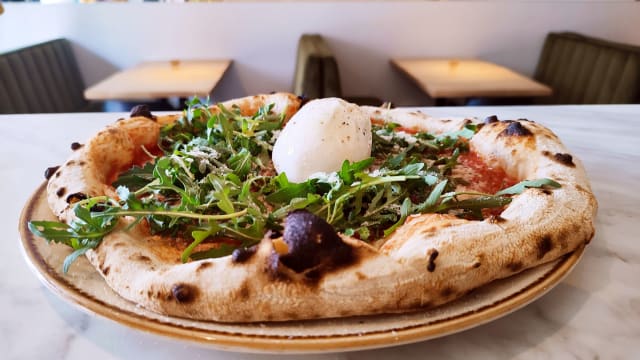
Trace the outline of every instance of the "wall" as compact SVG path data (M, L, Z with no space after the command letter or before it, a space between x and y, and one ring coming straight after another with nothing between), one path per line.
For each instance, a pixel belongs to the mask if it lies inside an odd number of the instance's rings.
M73 40L86 84L92 84L119 68L130 66L142 60L180 58L233 58L234 65L216 90L216 99L223 99L250 94L291 88L296 43L300 33L315 32L323 34L336 54L340 67L345 95L376 95L400 105L416 105L425 103L425 98L415 86L389 66L388 59L392 57L449 56L481 58L503 64L526 74L533 74L546 32L570 30L627 43L640 44L640 4L632 2L574 2L570 1L500 2L363 1L349 2L262 2L167 4L152 3L71 5L5 4L5 13L0 18L0 51L6 50L57 37L65 37Z

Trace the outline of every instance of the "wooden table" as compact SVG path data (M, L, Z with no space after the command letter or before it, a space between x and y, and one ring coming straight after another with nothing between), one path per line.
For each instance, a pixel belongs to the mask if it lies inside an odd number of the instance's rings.
M527 97L548 96L552 94L552 89L547 86L509 69L496 64L484 61L471 59L392 59L390 63L412 79L415 83L433 99L458 99L503 97L507 98L518 97Z
M231 60L196 60L190 61L174 60L172 61L142 62L134 67L120 71L86 89L84 93L85 98L89 100L141 100L162 99L175 97L182 98L193 96L205 97L210 94L231 64Z

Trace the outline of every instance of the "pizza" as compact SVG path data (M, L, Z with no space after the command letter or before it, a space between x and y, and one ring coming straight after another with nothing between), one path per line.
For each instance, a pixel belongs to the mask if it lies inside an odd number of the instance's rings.
M283 321L406 312L438 306L458 298L490 282L558 258L587 244L594 235L594 219L597 205L581 163L548 128L528 119L502 120L494 116L483 119L441 119L406 109L359 106L334 98L314 100L306 103L292 94L278 93L240 98L213 105L194 99L181 114L154 116L146 107L135 107L130 118L120 119L84 142L71 144L72 154L63 165L47 169L47 200L58 221L32 220L29 230L48 241L68 245L73 250L64 262L64 271L73 271L72 262L83 254L118 295L154 312L183 318L227 322Z

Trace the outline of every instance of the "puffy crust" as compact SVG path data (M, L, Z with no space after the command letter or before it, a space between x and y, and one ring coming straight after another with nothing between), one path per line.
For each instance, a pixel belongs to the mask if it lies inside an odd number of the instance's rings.
M534 122L518 121L492 123L484 126L471 141L471 147L487 161L504 167L509 174L521 180L548 177L562 183L562 188L552 190L530 189L517 196L500 217L479 221L468 221L447 215L429 214L413 216L378 249L360 241L342 236L342 240L352 249L349 261L338 266L297 273L278 262L272 239L266 238L254 250L239 256L180 263L180 253L167 241L146 236L137 230L112 232L96 250L86 255L112 288L122 296L147 308L167 315L228 322L273 321L399 312L438 305L453 300L482 285L554 259L587 243L594 235L593 221L597 207L582 166L549 130ZM110 191L104 181L104 167L98 167L97 149L102 142L116 141L121 151L126 152L152 139L132 135L131 127L158 125L148 120L134 118L108 128L91 141L85 149L77 151L71 160L94 164L80 171L68 163L61 168L62 174L53 177L49 185L49 198L54 212L64 218L67 206L50 193L61 186L95 195ZM373 119L398 122L407 127L414 127L438 133L461 129L469 120L441 120L416 112L365 108ZM116 170L124 167L126 160L108 159ZM127 153L121 153L117 158L132 159ZM114 127L129 135L128 139L118 131L110 131ZM158 123L174 120L158 118Z

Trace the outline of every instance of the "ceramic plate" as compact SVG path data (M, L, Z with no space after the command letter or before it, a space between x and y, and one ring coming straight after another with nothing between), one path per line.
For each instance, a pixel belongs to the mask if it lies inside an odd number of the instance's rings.
M555 261L529 270L508 278L493 282L474 291L463 298L440 307L411 313L303 321L250 323L236 323L232 324L191 320L160 315L146 310L120 297L112 291L84 257L75 262L67 274L62 274L62 262L70 250L65 245L49 244L31 234L27 227L28 220L55 220L46 203L46 193L44 183L33 195L24 208L20 221L20 230L24 251L29 264L44 284L58 295L86 311L112 320L135 329L227 350L253 352L269 352L306 353L366 349L384 347L430 339L458 332L499 318L525 305L541 296L562 280L582 256L582 248Z

